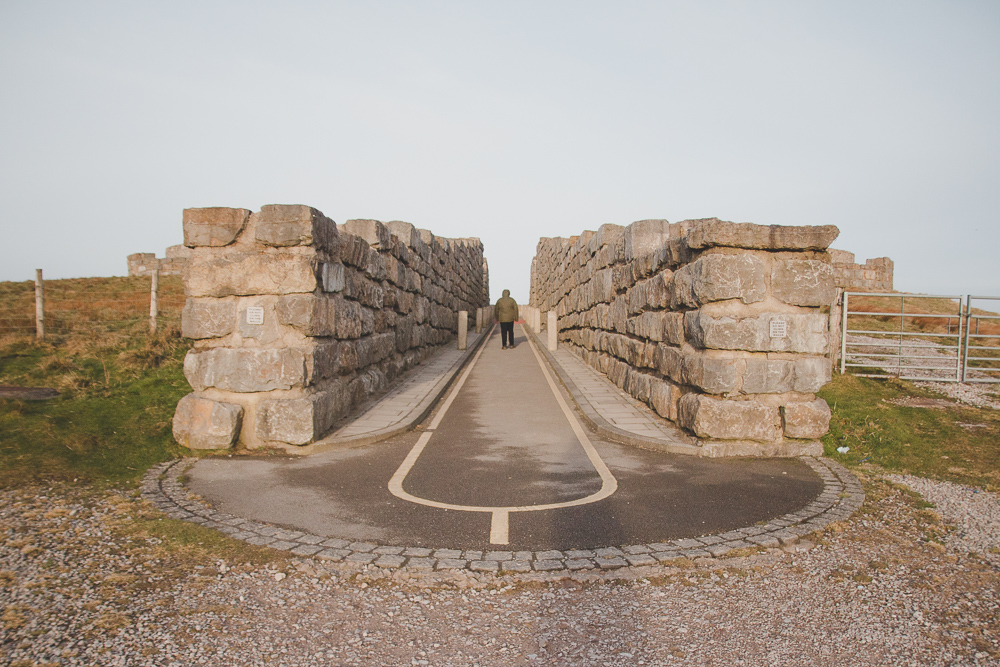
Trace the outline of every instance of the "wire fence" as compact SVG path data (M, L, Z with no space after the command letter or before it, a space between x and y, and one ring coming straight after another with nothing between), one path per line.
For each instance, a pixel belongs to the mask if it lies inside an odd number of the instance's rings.
M154 297L153 286L154 279L149 276L129 277L83 278L44 281L42 287L44 308L43 329L45 336L59 336L73 334L95 335L149 331L154 320L157 329L179 331L181 314L185 301L182 279L178 276L159 276L154 299L157 304L155 320L151 317L151 301ZM36 316L36 281L0 282L0 336L15 336L36 335L39 331Z

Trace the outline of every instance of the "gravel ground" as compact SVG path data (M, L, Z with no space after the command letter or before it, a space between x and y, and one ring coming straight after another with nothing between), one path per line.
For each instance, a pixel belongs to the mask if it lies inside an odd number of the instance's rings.
M566 575L531 574L495 576L464 572L422 574L280 558L258 566L191 558L197 551L167 544L136 529L135 516L154 513L135 499L69 487L0 491L0 665L283 665L1000 665L1000 498L952 484L909 477L878 478L873 471L865 481L868 497L860 513L796 544L719 559L679 560L674 565ZM937 509L928 509L902 483L923 495Z

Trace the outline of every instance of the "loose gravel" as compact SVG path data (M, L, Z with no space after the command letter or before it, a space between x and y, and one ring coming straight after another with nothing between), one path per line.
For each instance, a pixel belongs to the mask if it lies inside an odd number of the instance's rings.
M610 571L506 574L378 568L371 565L282 557L263 565L191 559L191 552L135 529L134 516L157 512L137 498L71 487L8 489L0 493L0 665L61 665L182 666L457 665L1000 665L1000 573L998 496L951 484L910 477L881 478L869 472L865 503L859 513L787 546L734 552L722 559L698 558Z

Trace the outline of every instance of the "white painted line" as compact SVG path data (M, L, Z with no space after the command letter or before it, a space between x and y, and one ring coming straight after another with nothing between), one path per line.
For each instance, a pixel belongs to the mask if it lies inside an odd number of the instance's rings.
M597 492L585 497L570 501L540 505L493 507L450 504L417 497L403 490L403 482L424 449L469 376L480 356L486 348L485 344L480 348L453 388L439 411L389 481L388 488L393 495L403 500L430 507L459 511L491 513L490 544L508 544L509 513L547 510L591 504L608 497L617 490L617 481L592 444L582 426L563 398L533 342L528 338L528 342L548 384L569 424L592 464L602 480L602 488Z
M492 512L490 539L491 544L504 545L509 544L509 511L505 510L496 510Z

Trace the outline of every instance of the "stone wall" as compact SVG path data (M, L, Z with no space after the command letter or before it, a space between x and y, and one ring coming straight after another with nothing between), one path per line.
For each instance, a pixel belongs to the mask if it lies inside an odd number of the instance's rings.
M855 263L855 254L846 251L834 249L829 249L834 271L835 284L847 291L870 292L893 292L893 277L894 265L892 260L887 257L869 259L863 264Z
M477 239L444 239L406 223L351 220L339 226L316 209L299 205L269 205L254 213L245 209L221 208L186 209L183 218L185 245L192 250L184 276L187 300L182 319L182 334L195 341L184 362L184 372L194 391L179 402L172 427L179 443L191 448L272 447L294 451L327 435L339 419L366 400L386 390L395 377L419 363L457 334L457 310L473 311L489 302L482 243Z
M540 239L532 266L530 303L542 311L557 310L560 342L627 392L696 437L704 455L817 455L823 450L817 439L827 431L830 415L828 404L814 395L830 378L830 307L839 296L827 247L839 233L836 227L784 227L725 222L712 218L671 224L664 220L643 220L624 227L610 224L577 237Z
M160 275L182 275L191 252L185 245L176 245L168 247L164 258L158 259L154 253L135 253L127 256L128 276L150 276L154 270L158 270Z

